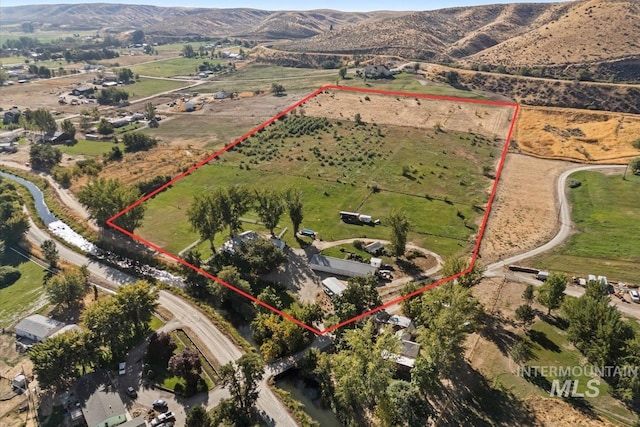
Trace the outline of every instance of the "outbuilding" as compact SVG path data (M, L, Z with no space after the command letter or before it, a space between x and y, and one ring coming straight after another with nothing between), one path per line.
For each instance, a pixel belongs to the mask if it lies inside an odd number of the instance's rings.
M324 272L340 276L349 277L356 277L376 274L377 268L371 265L358 262L325 256L318 254L316 254L311 257L310 264L312 270L317 271Z
M122 424L127 421L125 406L118 392L113 386L105 371L96 371L79 379L75 387L78 400L88 427L110 427Z
M335 277L328 277L322 281L323 290L330 298L341 295L347 287L343 282L339 280Z
M35 314L21 320L14 328L17 337L36 342L43 342L54 333L63 328L65 324L54 319L43 316L39 314Z

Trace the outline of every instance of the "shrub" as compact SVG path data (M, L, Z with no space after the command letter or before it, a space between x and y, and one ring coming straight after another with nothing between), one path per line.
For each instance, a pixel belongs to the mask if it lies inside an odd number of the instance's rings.
M632 142L632 146L635 148L640 150L640 138L636 139L636 140Z
M359 240L355 240L353 243L353 245L356 249L361 250L363 250L364 246L363 242Z
M21 272L17 269L13 267L9 266L0 266L0 288L11 285L17 281L21 276Z

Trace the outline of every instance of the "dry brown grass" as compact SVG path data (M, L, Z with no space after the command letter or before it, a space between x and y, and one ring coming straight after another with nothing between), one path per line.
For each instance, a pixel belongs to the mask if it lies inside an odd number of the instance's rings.
M594 163L627 163L631 157L640 155L640 151L631 145L640 135L640 115L636 115L567 109L532 107L523 107L517 120L514 137L520 147L524 152L547 158L555 158Z

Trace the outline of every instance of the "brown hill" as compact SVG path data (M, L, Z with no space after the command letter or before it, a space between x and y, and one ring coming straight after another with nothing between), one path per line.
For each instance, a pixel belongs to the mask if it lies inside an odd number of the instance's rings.
M551 15L544 19L536 20L526 33L465 58L471 62L497 64L516 67L525 66L544 66L581 63L594 63L640 55L640 3L636 0L619 0L615 1L594 0L574 3L556 11L564 10L560 17Z

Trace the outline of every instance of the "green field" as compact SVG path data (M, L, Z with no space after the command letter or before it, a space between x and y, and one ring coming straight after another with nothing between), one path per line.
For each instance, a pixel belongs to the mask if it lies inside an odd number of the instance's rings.
M73 145L63 145L59 146L60 150L65 154L74 156L79 155L83 155L87 157L98 157L110 152L114 146L118 146L124 152L124 143L115 143L108 141L93 141L82 139Z
M200 65L205 61L215 64L221 63L224 61L220 59L200 58L189 58L179 57L163 60L161 59L157 61L132 66L131 70L136 74L155 77L164 77L187 76L192 75L196 76L199 72L198 67Z
M5 253L0 260L2 265L8 265L13 266L20 270L21 276L16 282L9 286L0 289L0 327L8 327L25 315L30 313L36 308L38 303L44 295L43 279L46 271L41 267L7 248Z
M140 80L133 84L125 86L125 90L129 93L130 100L134 100L146 97L167 91L178 89L187 86L189 82L183 82L170 80L154 79L140 78Z
M578 232L568 239L566 244L553 250L549 253L536 258L534 263L537 267L583 277L590 274L607 276L611 280L629 281L640 284L640 245L637 240L640 235L640 177L627 175L627 180L623 180L621 175L606 175L595 172L577 172L570 177L581 182L580 187L568 190L572 206L572 217Z
M329 240L358 237L388 239L391 232L384 222L394 207L404 209L412 225L411 240L445 256L455 254L471 246L470 238L477 230L476 224L483 211L472 207L486 203L486 190L492 181L482 175L483 168L491 164L502 148L485 137L458 132L443 132L405 127L357 125L353 122L291 116L246 140L232 151L225 153L209 165L203 167L146 203L147 211L143 225L136 233L176 254L199 237L191 231L186 212L195 195L219 186L226 187L241 183L252 189L268 188L284 190L293 186L302 193L305 213L303 227L318 231L320 239ZM343 223L337 214L341 211L359 211L383 222L378 226L360 226ZM295 135L287 134L288 130L296 127L308 130ZM283 237L291 245L298 245L290 232ZM262 230L259 225L247 222L245 229ZM283 216L280 227L292 227L287 217ZM258 219L255 214L244 215L250 221ZM316 131L309 130L314 124L323 123ZM221 232L219 244L225 239Z

